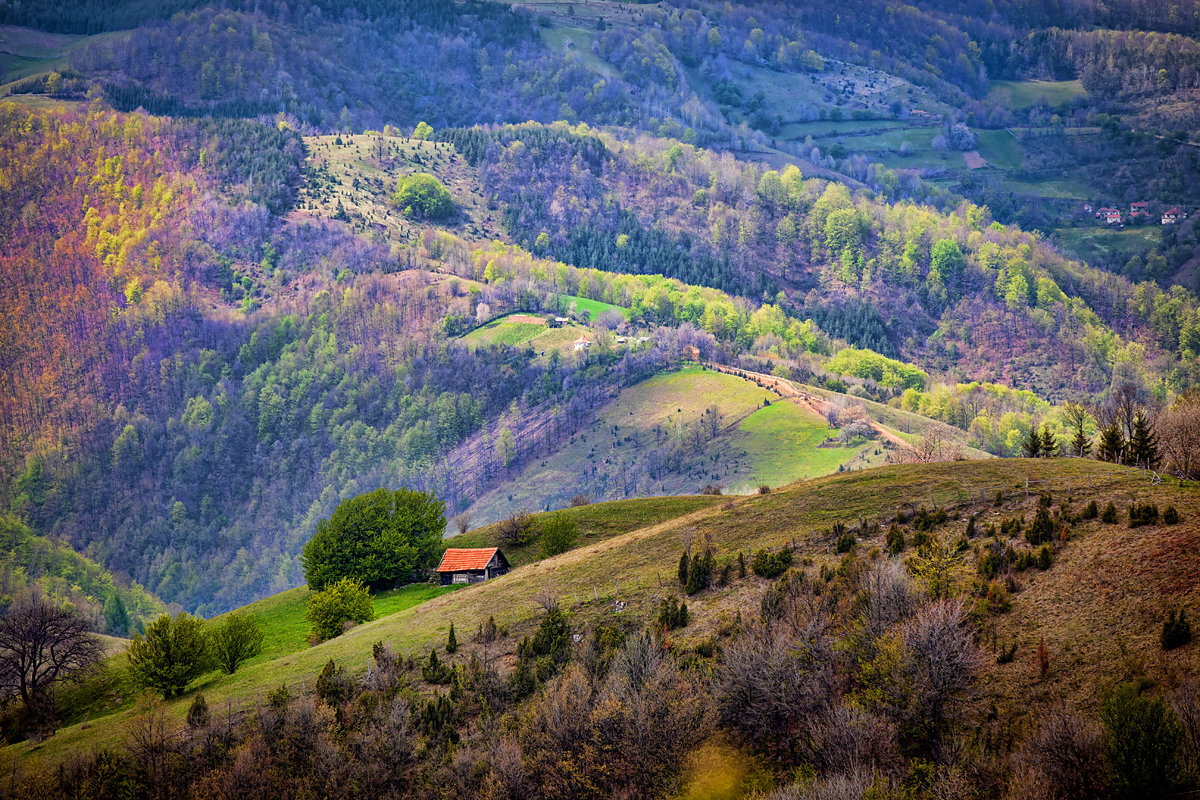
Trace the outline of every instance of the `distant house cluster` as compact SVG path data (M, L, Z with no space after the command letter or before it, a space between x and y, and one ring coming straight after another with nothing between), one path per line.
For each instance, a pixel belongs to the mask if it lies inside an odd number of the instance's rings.
M1131 203L1126 216L1118 207L1105 206L1095 209L1094 214L1095 219L1100 220L1110 226L1121 226L1127 219L1130 223L1135 223L1150 219L1149 207L1150 203L1146 201L1139 201ZM1161 214L1160 225L1170 225L1187 219L1188 213L1177 207L1170 207ZM1084 206L1085 212L1092 212L1091 206Z

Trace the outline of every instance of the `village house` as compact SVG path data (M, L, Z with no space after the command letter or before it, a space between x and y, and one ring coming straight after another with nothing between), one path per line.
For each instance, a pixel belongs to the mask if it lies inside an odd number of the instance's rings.
M441 585L483 582L505 574L509 571L510 566L506 558L498 548L450 548L446 550L437 569Z
M575 341L573 346L575 351L583 351L589 349L593 343L585 336L582 336Z
M1161 220L1162 225L1174 224L1187 219L1187 214L1177 207L1173 207L1163 212Z
M1130 217L1146 214L1149 204L1150 203L1146 201L1131 202L1130 209Z

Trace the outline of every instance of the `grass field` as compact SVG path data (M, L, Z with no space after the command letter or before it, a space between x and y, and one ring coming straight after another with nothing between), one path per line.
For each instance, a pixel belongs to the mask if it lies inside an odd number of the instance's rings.
M594 71L608 78L617 77L618 73L616 69L592 52L591 46L595 36L594 32L578 27L555 27L539 28L539 33L544 44L550 49L571 59L575 59Z
M817 448L826 438L838 435L820 416L780 399L772 392L744 379L692 365L676 372L663 373L628 388L600 412L595 423L551 455L532 464L504 486L477 499L471 510L481 519L494 520L520 509L535 511L564 506L578 493L594 499L615 499L635 493L641 496L691 494L712 483L736 494L754 492L762 484L776 486L807 477L828 474L877 444L865 442L855 447ZM684 449L681 465L646 479L641 469L654 452L668 452L678 444ZM702 413L713 403L721 410L720 432L715 438L705 432L698 441L694 438Z
M818 139L844 135L849 136L867 133L877 133L907 126L905 122L893 120L829 120L791 123L783 125L777 138L791 140L802 140L809 136Z
M1024 149L1016 138L1006 130L976 130L979 154L992 166L1005 170L1013 170L1021 168L1024 158Z
M87 45L126 36L128 32L112 32L88 36L49 33L32 29L10 26L0 26L0 95L8 91L8 84L65 69L69 64L69 57L72 52Z
M509 346L517 346L525 343L549 329L544 318L523 314L512 314L492 320L461 337L462 342L471 347L489 346L499 344Z
M587 311L593 321L600 315L608 311L617 311L628 319L631 311L623 307L587 298L562 294L559 298L562 312L567 313L573 311L579 313Z
M1051 178L1035 181L1022 181L1011 179L1005 179L1002 183L1003 189L1017 194L1055 199L1065 199L1084 200L1092 195L1094 189L1084 182L1067 177L1065 178Z
M490 615L509 630L499 652L508 654L541 616L534 601L547 593L557 598L576 627L587 627L601 620L630 622L652 618L663 593L671 593L680 552L686 545L711 547L719 560L793 539L813 569L836 562L829 530L834 521L882 523L860 546L869 550L880 546L889 521L897 510L919 504L947 506L951 512L948 533L962 528L966 514L977 514L980 527L1004 515L1031 514L1040 490L1051 489L1057 502L1113 499L1123 509L1133 500L1179 506L1185 522L1173 528L1138 529L1087 523L1073 527L1071 540L1048 573L1024 572L1011 614L992 619L1000 642L1017 641L1022 649L1015 664L985 666L983 679L987 701L1017 708L1048 701L1041 685L1024 678L1030 648L1043 636L1051 648L1057 695L1078 703L1096 703L1093 679L1127 670L1129 661L1117 653L1156 652L1163 605L1186 603L1194 612L1200 589L1193 577L1200 571L1200 494L1194 485L1150 484L1143 475L1099 462L1075 459L1036 460L995 459L942 464L893 466L820 478L762 495L734 499L587 544L562 555L523 566L500 578L443 594L358 627L328 642L247 666L233 676L207 680L200 685L215 713L253 703L274 686L310 684L327 660L334 659L354 673L365 669L376 640L418 655L444 642L450 623L454 621L465 658L474 652L469 633ZM709 638L734 612L753 613L766 582L751 577L688 599L693 622L672 638L679 648ZM136 720L135 711L125 708L104 718L68 726L43 743L22 743L12 748L20 755L36 754L52 764L76 749L118 745ZM178 724L191 700L190 693L168 705L169 718ZM285 598L263 616L274 621L295 598ZM1148 661L1141 668L1157 676L1170 665ZM1003 506L997 509L991 500L998 489L1003 492ZM1024 490L1029 479L1034 480L1032 496ZM623 604L617 618L614 602L618 597ZM1190 651L1171 658L1191 658Z
M1086 93L1079 80L1061 81L1038 81L995 81L991 83L992 91L1001 90L1009 92L1011 97L1011 108L1022 109L1035 105L1043 99L1051 106L1058 106Z
M1064 228L1056 229L1055 240L1062 248L1085 260L1100 258L1108 259L1116 255L1127 259L1135 254L1143 255L1147 252L1161 245L1162 237L1162 229L1160 225L1151 224L1119 231L1095 226L1076 228Z
M864 447L818 447L832 433L826 421L790 402L778 401L769 406L758 410L742 421L730 439L730 446L743 449L749 462L754 465L749 476L752 483L775 487L801 479L830 474L861 451Z

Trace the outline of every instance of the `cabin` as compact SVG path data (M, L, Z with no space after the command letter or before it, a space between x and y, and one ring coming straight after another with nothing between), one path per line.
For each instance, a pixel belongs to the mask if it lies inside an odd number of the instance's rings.
M509 571L510 566L506 558L498 548L450 548L446 550L437 569L441 585L473 583L480 583L505 574Z

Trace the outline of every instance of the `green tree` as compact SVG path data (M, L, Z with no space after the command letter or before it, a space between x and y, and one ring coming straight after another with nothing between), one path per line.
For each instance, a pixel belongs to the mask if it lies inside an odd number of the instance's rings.
M932 290L935 283L940 284L943 292L956 293L960 285L962 275L965 265L965 259L957 242L951 239L940 239L933 245L928 280Z
M104 617L107 630L112 636L126 636L129 631L130 621L127 609L119 592L114 589L107 597L104 607Z
M364 623L374 618L373 600L365 587L359 582L350 578L343 577L309 598L306 608L306 619L310 622L313 636L320 642L336 637L342 633L347 622Z
M543 557L550 557L567 551L572 547L577 537L577 523L561 511L551 515L540 524L541 530L541 553Z
M432 566L445 528L444 503L431 493L403 489L395 490L383 488L346 500L339 504L329 519L320 521L313 537L305 546L301 556L307 582L312 589L319 591L340 578L349 577L375 589L388 588L411 580L416 570Z
M1042 452L1042 441L1035 424L1031 424L1029 433L1022 446L1022 454L1028 458L1038 458Z
M1157 437L1144 411L1140 409L1135 416L1133 430L1127 446L1129 460L1135 465L1149 469L1155 469L1158 465L1159 461Z
M1125 444L1123 435L1118 424L1114 421L1104 428L1101 432L1100 439L1096 454L1098 459L1116 463L1122 460L1125 449Z
M1040 439L1040 449L1042 457L1053 457L1058 455L1059 447L1059 443L1056 438L1048 423L1043 423Z
M437 178L427 173L416 173L400 179L397 190L393 198L393 203L407 215L420 219L445 219L455 214L455 205L449 192Z
M457 640L455 627L453 622L451 622L446 647L446 651L448 654L452 654L456 652L458 648L458 644Z
M1116 688L1104 703L1100 716L1104 732L1105 754L1111 771L1113 795L1118 798L1155 798L1165 796L1171 789L1177 766L1176 757L1181 735L1180 726L1172 710L1160 697L1150 701L1141 695L1137 684L1127 683Z
M1087 433L1087 427L1092 419L1083 405L1075 402L1067 402L1063 408L1069 430L1073 431L1070 447L1070 454L1077 457L1086 458L1091 452L1093 444Z
M147 626L144 634L133 637L127 651L132 676L138 685L160 691L165 699L180 695L190 681L210 670L212 662L208 639L205 633L203 620L184 612L177 615L164 614Z
M414 130L413 138L423 140L428 140L435 130L429 124L424 121L419 121Z
M211 632L211 645L214 658L219 666L228 674L233 674L242 663L261 652L264 636L253 615L242 612L233 612L226 615Z

